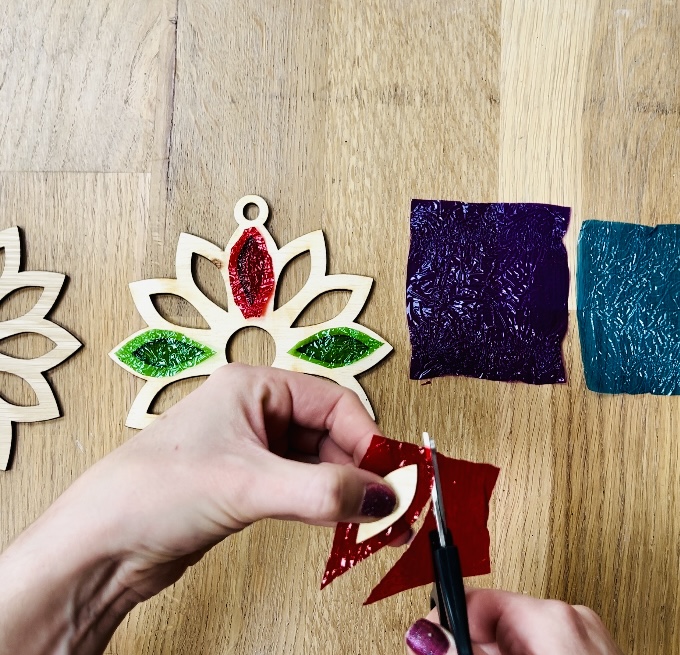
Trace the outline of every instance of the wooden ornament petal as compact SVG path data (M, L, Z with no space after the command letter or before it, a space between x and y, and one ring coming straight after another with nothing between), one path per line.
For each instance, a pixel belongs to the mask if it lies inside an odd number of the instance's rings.
M12 446L13 427L10 420L0 420L0 470L7 470Z
M0 418L14 422L35 422L49 420L59 417L60 413L54 394L48 382L42 373L38 371L28 371L24 369L23 371L16 370L12 373L22 378L32 389L38 402L33 405L17 405L12 403L0 397ZM0 370L8 371L6 356L2 355L0 361Z
M211 348L177 331L150 329L136 336L114 352L115 357L142 377L156 378L161 377L173 377L185 370L198 365L216 353Z
M406 513L412 502L416 492L418 477L418 467L416 463L398 469L384 476L384 480L391 486L397 497L397 505L395 509L390 515L372 523L361 523L357 533L356 542L360 543L388 528Z
M343 326L321 330L299 342L289 350L289 354L327 368L335 368L349 366L362 359L367 357L381 347L384 343L357 329Z
M2 273L2 279L18 273L21 262L21 239L18 226L14 226L0 231L0 249L4 249L4 265Z
M274 293L275 287L274 271L271 256L268 251L265 240L257 228L253 227L245 230L231 250L229 262L229 274L230 284L235 302L245 318L250 318L263 316Z

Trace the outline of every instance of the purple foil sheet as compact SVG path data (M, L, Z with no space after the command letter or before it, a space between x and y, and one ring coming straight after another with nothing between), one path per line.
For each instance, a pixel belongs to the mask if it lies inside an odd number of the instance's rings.
M410 378L423 379L446 375L463 375L486 379L544 384L565 382L566 377L561 352L561 343L567 328L567 305L569 278L566 250L562 241L569 223L570 209L554 205L515 203L466 203L454 201L413 200L411 207L411 240L407 272L407 317L412 348Z

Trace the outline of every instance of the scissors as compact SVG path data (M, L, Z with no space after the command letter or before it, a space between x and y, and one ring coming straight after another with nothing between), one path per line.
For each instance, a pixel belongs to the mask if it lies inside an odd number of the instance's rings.
M433 465L434 481L431 494L433 511L436 523L436 530L432 530L429 535L435 578L435 583L432 594L433 605L439 608L440 624L453 634L458 655L473 655L470 635L464 586L458 550L454 543L451 533L446 524L435 443L428 433L424 431L423 439Z

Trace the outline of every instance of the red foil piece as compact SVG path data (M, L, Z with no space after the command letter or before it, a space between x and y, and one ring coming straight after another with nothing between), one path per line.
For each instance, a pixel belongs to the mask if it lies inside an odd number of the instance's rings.
M383 477L398 468L414 464L418 464L418 477L415 495L406 513L386 530L360 543L355 542L359 527L359 523L338 523L331 551L322 580L321 589L359 562L409 531L411 526L418 518L429 499L433 480L432 464L428 460L424 448L413 444L397 441L374 435L370 445L359 466Z
M490 539L487 526L489 501L500 470L492 465L475 463L449 458L438 453L437 457L442 485L446 521L458 549L463 576L467 577L486 574L491 571L489 552ZM363 605L369 604L406 590L431 583L435 580L430 547L429 533L437 528L431 507L421 528L404 554L373 590Z
M259 230L255 227L246 228L231 250L229 262L229 278L234 300L245 318L258 317L264 315L268 304L275 290L275 281L272 260L263 237Z

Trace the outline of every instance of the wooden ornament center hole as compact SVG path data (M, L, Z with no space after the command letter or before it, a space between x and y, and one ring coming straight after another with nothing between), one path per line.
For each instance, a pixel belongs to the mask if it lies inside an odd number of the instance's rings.
M226 356L228 362L237 362L257 366L271 366L275 358L276 346L274 340L268 332L258 327L250 326L238 330L230 339L226 348Z

